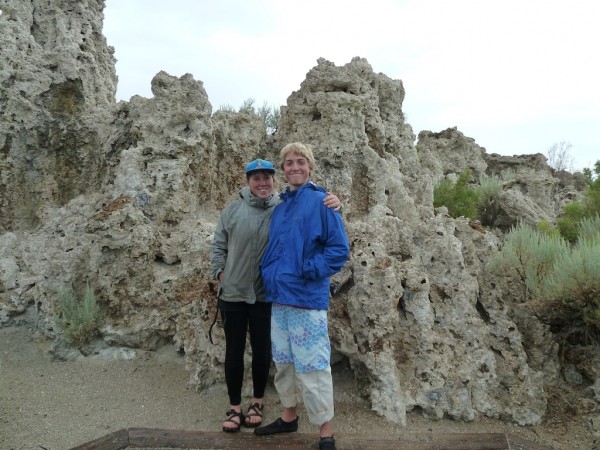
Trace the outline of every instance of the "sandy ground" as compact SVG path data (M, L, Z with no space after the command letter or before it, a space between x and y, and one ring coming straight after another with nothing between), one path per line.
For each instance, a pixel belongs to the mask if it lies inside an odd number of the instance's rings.
M170 347L164 347L156 352L137 351L135 358L128 360L107 360L95 355L72 362L53 361L48 349L50 344L36 338L24 327L0 328L0 450L64 450L93 440L123 428L138 427L184 430L219 431L228 405L224 386L218 386L208 393L198 393L188 386L188 373L185 369L183 357ZM334 381L336 408L335 433L358 433L376 437L415 437L429 433L493 432L514 434L530 441L556 449L593 449L592 436L580 417L572 414L553 414L552 419L534 427L521 427L487 419L466 423L449 420L430 421L415 413L409 413L406 428L393 424L371 411L367 401L354 395L352 376L340 370L334 372ZM266 396L265 421L275 420L280 410L275 390L270 385ZM300 432L317 432L316 427L309 424L301 409Z

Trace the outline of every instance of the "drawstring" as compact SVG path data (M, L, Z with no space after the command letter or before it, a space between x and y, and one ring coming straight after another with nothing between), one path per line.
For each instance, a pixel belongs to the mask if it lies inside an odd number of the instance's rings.
M216 345L213 341L212 334L212 330L217 321L220 308L220 304L221 300L217 298L217 305L214 318L212 323L209 329L209 340L211 344ZM224 324L225 318L223 314L223 326Z
M212 330L214 326L217 321L218 315L218 304L217 306L213 322L212 323L210 326L209 331L209 340L211 344L215 345L212 338Z

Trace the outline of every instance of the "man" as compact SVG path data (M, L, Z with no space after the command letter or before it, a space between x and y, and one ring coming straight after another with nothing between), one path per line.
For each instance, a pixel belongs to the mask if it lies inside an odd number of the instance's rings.
M309 181L315 169L314 156L310 147L301 143L291 143L281 150L281 166L289 186L281 197L282 201L273 212L268 245L262 260L261 266L267 301L273 303L271 322L272 355L276 368L275 383L283 408L282 416L271 424L255 429L255 434L260 435L298 431L297 405L300 399L298 392L302 391L302 397L310 422L320 426L320 437L319 448L323 450L335 450L332 419L334 415L333 390L330 362L331 350L328 333L327 319L330 277L341 269L349 257L349 246L341 215L323 206L324 189Z

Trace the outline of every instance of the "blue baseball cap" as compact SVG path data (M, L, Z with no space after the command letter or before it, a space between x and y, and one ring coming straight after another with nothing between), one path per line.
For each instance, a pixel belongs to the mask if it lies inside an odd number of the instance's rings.
M271 173L275 173L275 169L273 163L267 160L257 159L248 163L245 170L246 175L249 175L254 172L259 171L265 171Z

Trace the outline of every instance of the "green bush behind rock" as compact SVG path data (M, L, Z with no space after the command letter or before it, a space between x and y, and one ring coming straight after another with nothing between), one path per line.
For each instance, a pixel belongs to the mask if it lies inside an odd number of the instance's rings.
M58 301L55 312L55 323L64 333L66 341L71 345L78 346L88 343L90 339L97 334L101 321L101 310L96 301L94 292L87 283L83 299L80 301L76 298L72 290L60 285L58 291Z

